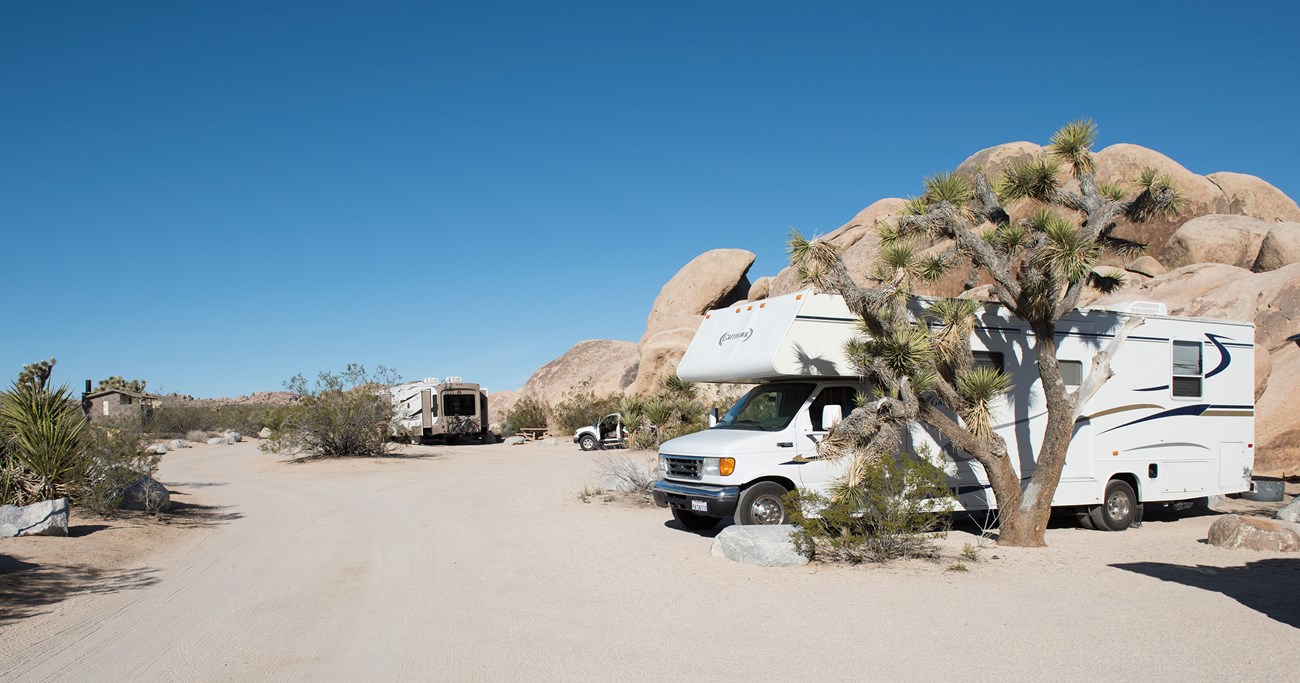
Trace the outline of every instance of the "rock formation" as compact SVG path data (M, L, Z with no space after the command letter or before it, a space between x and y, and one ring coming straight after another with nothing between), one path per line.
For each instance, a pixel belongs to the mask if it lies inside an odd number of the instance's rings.
M596 394L601 395L622 391L628 388L635 376L638 360L636 343L614 340L587 340L578 343L563 355L547 364L534 373L519 393L520 397L528 396L553 407L584 385Z

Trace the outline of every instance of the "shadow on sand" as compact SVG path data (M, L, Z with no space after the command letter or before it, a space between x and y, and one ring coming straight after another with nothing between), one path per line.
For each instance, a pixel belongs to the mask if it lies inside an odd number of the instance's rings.
M6 555L0 555L0 626L44 612L47 607L72 597L85 594L106 594L146 587L157 583L156 569L146 568L107 571L80 565L40 565L22 561Z
M1152 562L1118 563L1110 566L1120 569L1147 575L1158 579L1182 584L1220 593L1279 622L1300 629L1300 602L1295 598L1300 592L1300 558L1260 559L1239 567L1191 566Z

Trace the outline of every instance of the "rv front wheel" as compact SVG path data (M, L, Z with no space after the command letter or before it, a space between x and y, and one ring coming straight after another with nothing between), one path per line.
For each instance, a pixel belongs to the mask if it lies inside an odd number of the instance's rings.
M1127 529L1136 519L1138 502L1137 497L1132 487L1126 482L1116 479L1108 483L1102 504L1094 507L1090 514L1095 527L1100 530L1111 531L1121 531Z
M772 482L760 482L741 492L735 517L735 523L741 525L774 525L787 523L788 517L784 499L787 490L779 484Z

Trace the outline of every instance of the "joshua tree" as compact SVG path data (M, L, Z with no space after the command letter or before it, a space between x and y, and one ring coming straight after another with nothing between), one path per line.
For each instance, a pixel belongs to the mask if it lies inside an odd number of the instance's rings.
M102 391L114 389L129 391L136 393L143 393L147 384L146 380L139 379L127 380L119 376L111 376L100 381L96 387L96 391Z
M1140 252L1145 246L1111 236L1119 217L1139 222L1158 215L1177 215L1183 200L1170 178L1148 168L1133 180L1133 189L1096 181L1091 150L1097 131L1092 121L1074 121L1056 132L1044 154L1008 165L993 182L980 170L971 181L953 172L927 178L923 195L912 199L894 222L876 226L881 237L880 264L865 287L851 277L835 244L791 234L791 261L805 281L842 295L861 320L862 336L846 349L864 377L877 386L877 398L856 408L822 445L826 454L873 459L898 452L904 427L923 423L979 462L987 473L1000 513L999 544L1023 546L1045 546L1044 533L1075 422L1088 401L1111 375L1110 358L1141 318L1131 317L1093 361L1089 374L1077 391L1068 392L1058 366L1054 333L1062 316L1076 308L1087 283L1105 289L1119 283L1093 276L1093 268L1105 251ZM1030 327L1048 414L1045 436L1038 449L1034 473L1023 491L1003 439L991 429L989 417L992 403L1010 388L1010 378L1000 371L975 364L969 338L980 304L966 299L938 300L915 316L915 287L960 266L970 268L969 288L983 275L992 280L992 297ZM950 240L951 248L925 257L918 253L923 242ZM1027 219L1013 220L1007 208L1036 208ZM1078 188L1067 187L1062 178L1066 166Z
M51 357L50 359L39 361L24 365L17 381L18 385L29 384L40 391L47 387L49 379L53 369L57 362L55 358Z

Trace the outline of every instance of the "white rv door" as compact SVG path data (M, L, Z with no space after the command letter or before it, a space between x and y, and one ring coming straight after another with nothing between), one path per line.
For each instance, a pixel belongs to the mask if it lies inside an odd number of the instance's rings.
M815 444L825 438L829 431L827 425L823 425L824 408L828 405L840 405L841 416L848 416L856 406L857 387L851 386L821 386L804 409L807 418L795 421L808 431L808 437L796 433L799 460L805 461L799 466L800 482L802 486L820 491L824 490L825 485L842 474L845 463L825 460L818 455Z

